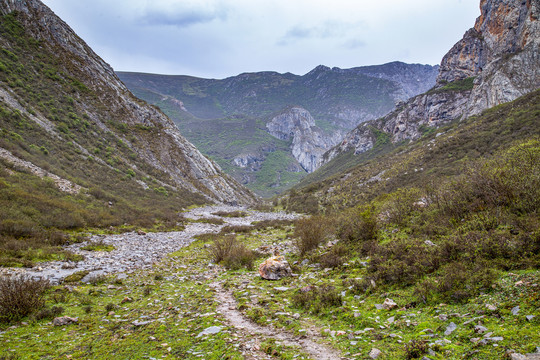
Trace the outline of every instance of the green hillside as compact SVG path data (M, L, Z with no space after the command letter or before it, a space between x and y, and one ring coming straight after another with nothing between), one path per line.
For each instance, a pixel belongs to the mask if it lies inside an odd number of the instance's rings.
M72 240L61 232L85 227L106 228L127 225L149 227L159 224L175 227L177 222L175 214L183 207L208 202L202 195L178 188L168 175L139 158L135 150L136 145L155 137L161 129L158 125L150 123L146 126L126 123L121 110L116 113L83 83L86 79L77 77L78 72L68 68L69 63L64 58L67 54L31 37L18 19L19 14L14 13L0 17L0 91L18 100L22 107L18 109L4 99L0 104L0 148L13 156L81 187L81 191L69 192L61 191L50 177L39 177L26 166L2 158L0 170L0 266L30 266L33 261L59 259L68 255L57 246ZM103 128L94 117L95 113L109 128ZM46 125L40 125L35 119L46 119Z

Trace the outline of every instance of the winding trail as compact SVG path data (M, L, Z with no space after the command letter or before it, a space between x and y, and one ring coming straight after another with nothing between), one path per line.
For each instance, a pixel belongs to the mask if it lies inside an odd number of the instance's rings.
M285 331L276 329L270 326L262 326L255 323L246 318L237 308L237 303L232 294L224 289L218 281L209 286L214 289L216 293L215 297L219 304L217 309L218 313L223 315L233 327L246 331L251 335L261 335L267 338L273 338L286 346L299 347L312 358L316 360L340 360L342 358L336 350L312 340L320 336L314 331L307 328L306 336L299 337Z

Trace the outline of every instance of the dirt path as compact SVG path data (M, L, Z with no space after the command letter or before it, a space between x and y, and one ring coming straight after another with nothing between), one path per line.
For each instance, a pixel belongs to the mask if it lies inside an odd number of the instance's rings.
M305 337L300 338L288 332L268 326L264 327L254 323L248 319L238 310L236 301L230 292L226 291L218 282L211 284L216 293L215 297L219 304L217 310L221 314L225 317L232 326L238 329L242 329L252 335L264 336L266 338L272 338L286 346L298 347L313 359L318 360L340 360L342 358L336 350L330 347L321 344L311 339L316 339L320 336L312 330L308 329Z

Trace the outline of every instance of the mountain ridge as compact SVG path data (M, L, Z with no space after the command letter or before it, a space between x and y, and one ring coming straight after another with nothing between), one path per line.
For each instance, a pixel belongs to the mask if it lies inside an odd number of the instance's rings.
M184 135L215 160L231 175L263 196L274 195L293 185L301 178L318 167L323 153L338 142L351 128L368 119L374 119L391 110L396 103L406 99L412 94L429 89L434 83L439 68L425 65L395 62L382 65L348 69L330 68L322 64L304 75L284 74L270 71L253 73L245 73L219 80L197 78L184 75L160 75L118 72L118 76L123 80L134 94L160 107L173 119ZM314 138L298 132L295 144L286 145L279 142L269 146L274 140L259 132L258 139L247 147L230 147L236 142L238 134L224 130L222 125L234 117L244 117L244 124L254 118L260 125L260 130L292 107L303 108L316 124L303 124L299 128L313 128ZM278 148L285 168L295 169L290 171L267 165L268 171L260 172L267 158L276 158L275 154L266 150ZM207 146L207 135L202 134L201 127L231 141L220 146ZM256 168L244 166L246 157L258 159ZM283 121L293 121L286 117L282 117ZM207 127L212 124L212 131Z

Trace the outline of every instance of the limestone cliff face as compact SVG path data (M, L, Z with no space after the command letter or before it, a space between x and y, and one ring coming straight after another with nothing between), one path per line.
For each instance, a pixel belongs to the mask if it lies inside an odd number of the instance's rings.
M421 135L419 130L421 126L436 126L452 120L478 114L484 110L505 102L511 101L540 87L540 4L533 0L482 0L480 4L481 14L474 27L467 31L462 39L455 44L442 60L436 86L428 92L418 96L399 106L397 110L380 119L363 124L355 129L336 147L324 155L324 164L340 153L353 149L358 153L371 149L374 145L374 135L371 129L375 128L388 134L394 143L406 139L415 140Z
M116 75L111 67L105 62L81 39L73 31L66 23L59 18L46 6L38 0L0 0L0 14L5 15L16 11L21 15L17 18L22 22L26 32L57 56L60 70L83 84L90 90L90 95L82 93L74 94L74 106L86 113L90 120L126 144L147 164L168 174L175 186L202 194L212 201L246 203L253 201L253 195L231 178L224 174L216 164L204 156L180 134L175 124L159 110L134 97ZM111 119L130 125L140 126L153 130L146 133L134 134L127 136L117 132L111 126ZM9 44L3 44L0 38L0 44L9 48Z
M266 126L269 133L273 136L281 140L292 141L291 146L291 150L294 157L307 172L313 172L319 165L322 155L332 146L336 144L336 137L332 138L324 135L320 129L315 125L315 121L311 115L306 109L299 107L291 107L273 118Z

